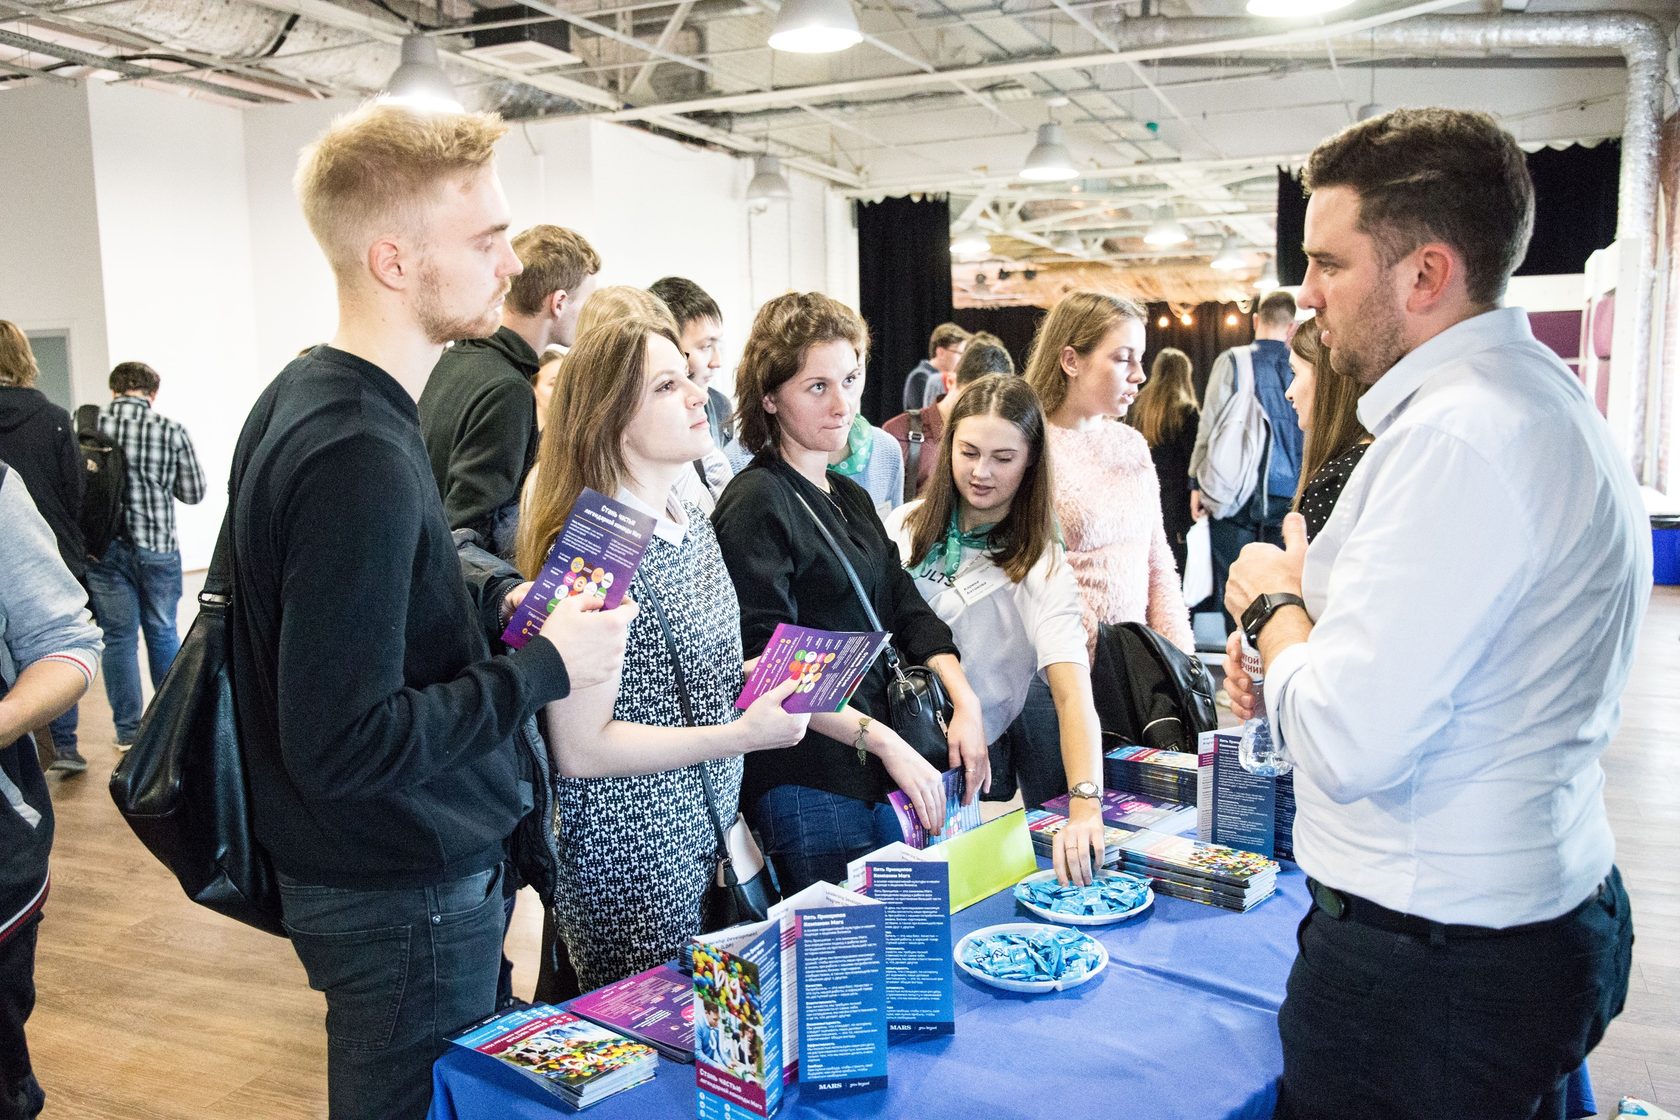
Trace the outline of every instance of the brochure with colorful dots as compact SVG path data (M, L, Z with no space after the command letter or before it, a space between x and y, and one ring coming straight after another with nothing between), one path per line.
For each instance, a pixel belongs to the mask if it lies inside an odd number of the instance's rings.
M798 689L781 706L790 713L838 712L848 701L891 636L885 632L834 632L781 623L776 627L735 704L739 709L747 709L752 702L790 678L798 682Z
M549 613L564 599L582 595L601 600L602 609L610 610L620 604L652 537L657 519L585 487L561 529L536 580L501 637L510 648L520 649L539 632Z

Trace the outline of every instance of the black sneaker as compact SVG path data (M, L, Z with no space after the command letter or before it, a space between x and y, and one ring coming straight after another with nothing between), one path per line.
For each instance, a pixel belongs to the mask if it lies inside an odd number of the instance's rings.
M86 771L88 767L86 760L76 751L71 752L57 756L49 767L49 771L57 771L69 774L78 774Z

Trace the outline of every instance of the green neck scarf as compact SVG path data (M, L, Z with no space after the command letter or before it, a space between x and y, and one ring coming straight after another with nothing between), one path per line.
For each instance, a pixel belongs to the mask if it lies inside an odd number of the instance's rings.
M991 535L997 523L980 525L966 532L961 530L958 512L953 510L944 540L935 542L918 568L918 574L927 574L939 567L948 579L954 577L959 569L965 549L989 550L991 546Z
M865 417L860 413L855 416L847 436L847 457L837 464L830 465L829 469L849 478L855 477L865 470L870 460L873 444L871 426Z

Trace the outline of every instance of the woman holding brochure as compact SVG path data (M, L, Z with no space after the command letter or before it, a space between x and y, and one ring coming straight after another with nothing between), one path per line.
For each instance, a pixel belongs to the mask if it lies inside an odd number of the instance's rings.
M969 654L965 666L983 700L987 742L1007 741L1033 681L1046 680L1059 718L1060 759L1040 759L1020 750L1012 753L1023 791L1069 790L1069 823L1058 836L1052 857L1059 880L1088 884L1103 855L1101 734L1092 696L1078 585L1057 539L1052 510L1052 465L1046 449L1046 421L1035 391L1018 377L990 375L970 385L957 402L940 444L938 463L921 498L895 511L886 524L917 587Z
M702 902L718 853L700 774L705 767L723 823L735 818L744 754L791 746L803 737L809 717L782 711L793 682L765 694L743 714L733 707L744 682L737 602L710 525L695 506L676 497L677 483L711 444L703 389L693 384L670 327L653 320L631 317L607 321L580 336L554 392L538 456L542 483L521 523L518 559L525 576L534 579L583 489L590 488L656 518L654 533L628 592L642 608L630 627L620 679L578 691L548 706L541 720L556 772L560 869L556 926L585 992L673 959L702 925Z
M954 702L945 765L964 769L969 803L990 781L990 768L979 703L959 663L949 629L918 595L864 488L829 467L830 458L845 446L856 409L848 391L859 376L867 330L854 311L820 293L789 293L765 303L755 318L737 376L739 439L755 455L719 498L712 521L741 606L740 637L748 654L761 653L778 622L843 632L875 630L846 573L849 564L898 650L910 661L926 663L939 675ZM849 861L902 836L887 795L895 786L907 794L923 824L936 829L944 819L945 795L941 774L885 723L887 682L884 658L877 658L843 709L811 716L810 731L793 750L755 755L747 761L742 801L785 896L820 880L844 883Z

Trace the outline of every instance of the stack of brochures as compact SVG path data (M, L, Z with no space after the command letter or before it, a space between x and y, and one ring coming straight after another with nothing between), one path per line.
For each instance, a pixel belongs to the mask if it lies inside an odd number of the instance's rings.
M1104 783L1107 788L1137 794L1154 800L1193 804L1197 801L1199 755L1191 752L1167 751L1131 744L1123 744L1108 750L1104 757Z
M673 963L659 966L626 978L575 999L569 1007L576 1014L654 1048L670 1060L686 1063L694 1062L694 1027L691 977Z
M1105 828L1105 865L1153 879L1153 888L1162 895L1238 911L1248 910L1275 892L1278 863L1258 854L1144 828L1138 829L1110 825ZM1053 851L1055 837L1067 824L1066 816L1046 810L1031 811L1027 818L1037 852L1048 857Z
M549 1005L534 1005L497 1014L449 1038L453 1043L500 1060L550 1091L575 1110L587 1107L607 1097L642 1084L655 1076L658 1062L656 1051L606 1028Z
M1147 828L1166 833L1177 833L1197 825L1197 806L1174 801L1154 799L1117 789L1105 789L1102 798L1102 814L1105 824L1126 828ZM1070 794L1064 794L1044 803L1043 808L1067 816Z

